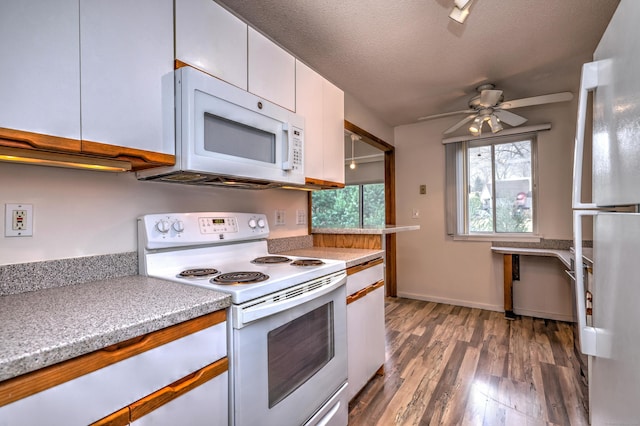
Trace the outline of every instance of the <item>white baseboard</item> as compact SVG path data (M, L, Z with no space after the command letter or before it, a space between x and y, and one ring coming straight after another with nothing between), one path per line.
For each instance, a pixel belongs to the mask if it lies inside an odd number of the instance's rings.
M398 297L447 304L472 308L482 309L491 311L504 312L504 305L499 305L485 304L463 300L435 297L427 295L402 292L398 292ZM530 310L514 307L514 313L518 315L568 322L574 322L573 316L560 313L538 311L534 310Z
M430 296L426 295L409 293L403 292L398 292L398 296L400 297L418 300L447 304L472 308L475 308L493 311L504 312L504 307L501 305L493 305L461 300Z
M514 313L517 315L527 316L537 318L547 319L560 321L567 322L574 322L574 319L572 315L569 315L560 313L548 312L532 310L522 309L514 307Z

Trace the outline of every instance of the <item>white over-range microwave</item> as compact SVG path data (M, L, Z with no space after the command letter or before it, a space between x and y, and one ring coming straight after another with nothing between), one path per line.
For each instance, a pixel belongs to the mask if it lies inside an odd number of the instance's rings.
M176 165L144 170L137 172L138 179L190 184L253 188L268 188L288 185L300 186L305 184L304 167L304 117L191 67L184 67L175 71Z

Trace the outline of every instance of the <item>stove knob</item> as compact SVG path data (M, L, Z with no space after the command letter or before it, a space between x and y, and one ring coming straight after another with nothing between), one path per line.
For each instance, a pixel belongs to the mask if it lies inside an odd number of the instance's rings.
M160 233L165 234L170 231L170 225L168 221L166 220L161 220L156 223L156 228Z
M178 221L173 222L172 227L173 228L175 232L180 233L184 231L184 222L180 220L176 220Z
M258 227L263 228L265 227L265 223L264 219L259 219L257 223L258 225Z
M252 219L249 220L248 224L251 229L255 229L257 225L257 224L256 220L252 218Z

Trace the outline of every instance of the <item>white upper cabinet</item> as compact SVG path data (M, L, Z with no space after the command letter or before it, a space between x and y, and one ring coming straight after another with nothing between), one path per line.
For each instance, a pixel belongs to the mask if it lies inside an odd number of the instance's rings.
M296 112L305 117L305 174L307 178L344 185L344 92L300 61L296 61Z
M80 139L80 84L78 21L79 17L78 0L22 0L0 2L0 55L3 59L0 74L0 127L46 134L65 138Z
M296 61L296 99L297 113L305 117L305 138L304 142L305 172L306 177L324 180L323 129L323 104L322 100L323 84L324 78L300 61Z
M243 89L247 91L247 25L242 21L212 0L178 0L175 6L175 54L177 59Z
M248 32L248 90L252 93L288 109L296 112L296 105L295 58L263 35L249 27Z
M340 89L325 79L323 85L323 114L324 180L344 184L345 180L344 132L344 92Z
M89 141L170 154L175 152L173 100L174 92L173 61L174 57L172 28L173 24L173 0L112 0L108 1L80 0L80 39L82 139Z

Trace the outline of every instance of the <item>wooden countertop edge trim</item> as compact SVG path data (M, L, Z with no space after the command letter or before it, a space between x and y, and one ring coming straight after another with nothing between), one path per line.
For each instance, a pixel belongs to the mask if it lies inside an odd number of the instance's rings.
M185 336L226 321L226 310L220 310L215 312L138 337L127 340L87 354L0 382L0 407L66 382L165 344Z

